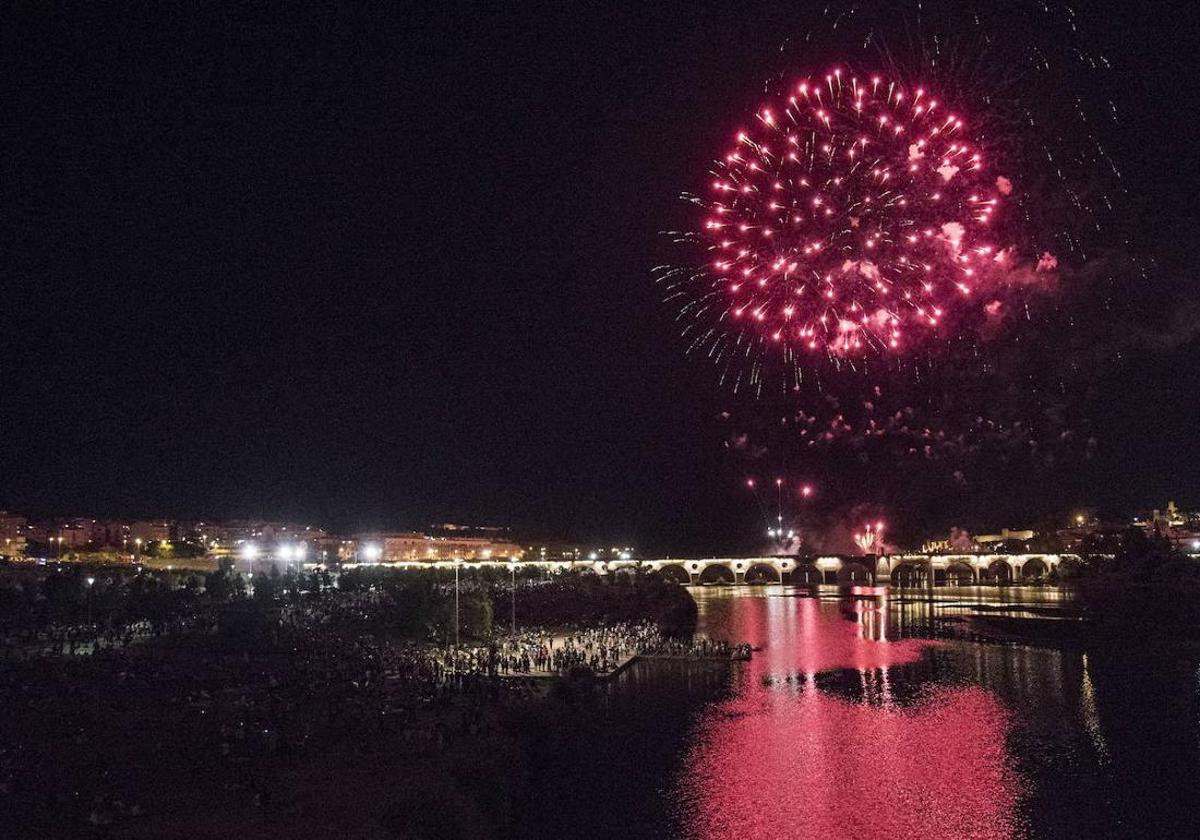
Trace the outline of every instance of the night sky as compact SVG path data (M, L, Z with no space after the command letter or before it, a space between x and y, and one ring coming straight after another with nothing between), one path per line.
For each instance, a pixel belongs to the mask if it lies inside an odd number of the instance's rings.
M446 521L512 525L525 534L633 544L658 552L752 548L760 521L716 419L725 399L710 368L686 357L650 269L675 257L662 232L693 217L678 195L696 185L780 61L779 41L820 4L558 4L549 10L522 3L493 6L381 4L377 8L150 4L139 10L21 4L1 17L5 113L0 174L0 507L35 514L297 518L338 529L423 526ZM1085 4L1080 14L1115 66L1122 131L1107 139L1125 172L1128 216L1156 273L1131 310L1187 314L1194 305L1200 15L1192 4L1142 4L1113 13ZM957 522L999 528L1023 523L997 519L1089 503L1130 510L1166 504L1200 507L1196 419L1200 414L1200 347L1186 323L1169 320L1173 335L1134 349L1105 383L1099 459L1075 474L981 493L933 492L956 502L905 523L911 533ZM995 507L996 495L1019 498L1012 508Z

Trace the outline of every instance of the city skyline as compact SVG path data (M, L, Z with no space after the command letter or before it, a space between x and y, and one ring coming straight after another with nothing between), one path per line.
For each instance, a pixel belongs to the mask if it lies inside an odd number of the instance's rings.
M770 48L791 14L767 3L757 12L570 12L571 39L554 38L567 11L350 16L344 49L319 62L311 49L326 33L301 10L287 25L248 13L244 31L201 14L178 55L118 50L138 24L170 30L180 14L164 8L87 18L84 30L59 30L37 14L15 21L13 55L32 69L14 97L20 134L7 181L17 200L6 222L23 233L6 251L4 435L0 435L0 506L31 511L92 510L118 516L162 509L180 515L251 516L269 512L344 528L396 526L448 517L669 548L717 548L756 531L756 511L740 485L748 473L770 481L780 465L745 463L721 414L732 401L704 367L686 359L649 270L673 255L660 231L690 220L677 198L736 128L758 79L780 68ZM1122 217L1145 220L1132 246L1155 260L1142 296L1117 305L1131 338L1100 384L1093 457L967 476L969 493L941 472L882 464L865 485L843 465L786 464L785 476L819 484L813 508L829 518L870 503L920 530L967 524L987 514L1015 523L1041 511L1087 504L1129 510L1147 498L1200 497L1192 420L1200 411L1188 237L1197 154L1185 127L1194 104L1192 52L1163 48L1185 33L1180 9L1089 16L1081 25L1113 64L1121 125L1109 142L1125 173ZM40 51L75 55L83 73L37 62ZM712 34L732 28L740 33L713 59ZM366 56L381 72L365 76L350 54ZM127 165L129 143L157 149ZM1152 138L1159 155L1135 155Z
M248 562L296 562L333 568L345 563L403 563L457 560L527 559L628 560L649 557L695 556L699 553L676 550L643 551L640 547L574 539L569 536L519 533L503 526L442 523L419 529L375 529L339 531L314 524L277 519L210 519L140 518L128 520L79 516L29 517L17 512L0 510L1 557L34 557L38 548L50 559L87 563L121 552L128 559L187 549L186 556L216 560L228 557ZM1131 515L1114 515L1083 507L1067 515L1045 515L1030 527L1012 528L993 524L979 532L952 525L948 533L928 532L906 540L896 540L887 522L849 519L827 527L810 527L780 510L778 529L769 518L766 533L746 554L796 556L827 554L886 554L919 552L933 554L990 553L1018 550L1080 551L1089 535L1118 534L1131 527L1165 539L1185 554L1200 551L1200 511L1188 511L1171 500L1164 507L1144 508Z

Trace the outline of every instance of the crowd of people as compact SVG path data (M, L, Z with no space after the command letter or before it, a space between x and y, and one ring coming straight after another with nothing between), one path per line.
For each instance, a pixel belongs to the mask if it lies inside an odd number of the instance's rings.
M407 645L405 672L411 679L434 683L461 682L460 676L562 675L581 668L607 675L637 655L664 658L745 658L749 647L711 639L684 640L666 636L652 622L628 622L605 627L561 630L531 629L489 640L453 646ZM89 655L120 650L135 643L173 634L216 629L211 616L180 617L161 627L143 619L122 626L58 625L9 634L0 640L0 656L11 659L34 659L45 656ZM331 623L333 616L365 616L370 612L369 594L339 601L332 610L329 604L283 610L279 623L294 629L310 630Z
M560 633L543 630L526 631L500 639L497 644L459 649L455 663L472 670L485 669L487 673L504 676L519 675L564 675L581 668L599 675L609 674L637 655L661 644L663 636L654 624L643 623L622 623L606 627L570 630Z
M64 656L89 655L122 649L132 644L166 635L198 631L211 631L213 627L211 616L193 615L176 617L159 625L144 619L122 624L50 624L44 627L13 630L0 637L0 659L35 659L47 656Z
M548 678L614 674L634 656L730 658L734 650L722 642L681 640L650 618L671 591L583 581L528 582L517 590L516 620L542 607L554 617L582 612L580 622L501 633L491 622L490 595L481 580L461 598L465 607L473 597L478 621L464 626L457 646L453 592L443 582L385 578L261 597L258 589L219 600L216 586L188 593L152 590L173 599L171 609L144 618L124 603L135 587L105 586L108 608L90 610L88 589L70 590L71 600L35 599L24 589L21 618L0 628L0 807L19 829L35 834L58 821L100 827L153 818L156 789L203 790L215 800L269 809L281 795L268 779L282 767L324 762L327 754L399 750L401 755L435 755L446 749L470 749L474 737L505 739L512 715L525 714L527 700L569 683ZM594 612L605 603L619 605L606 613ZM508 607L511 590L504 590L500 603Z
M750 656L750 645L707 639L679 639L666 636L651 622L617 624L600 628L569 629L561 632L545 629L526 630L488 642L442 648L424 647L422 673L436 685L457 684L464 678L526 676L533 677L560 676L582 671L601 676L611 675L635 657L737 660Z
M179 655L172 645L136 644L136 637L154 638L148 627L129 627L123 637L82 650L83 637L75 637L76 651L44 636L41 662L29 654L0 671L0 704L12 712L0 729L0 799L27 804L52 797L51 810L78 808L77 819L99 825L140 817L143 806L129 800L122 790L140 787L128 779L138 770L184 776L211 765L230 790L262 806L273 794L253 768L262 761L290 760L337 744L401 743L413 749L440 749L457 738L490 733L505 709L542 690L547 678L580 669L605 676L633 656L729 657L732 650L727 644L702 640L693 643L665 638L653 624L644 622L558 631L531 629L483 643L444 646L337 632L309 632L293 640L287 649L266 654Z
M527 680L502 681L446 668L444 651L424 644L334 633L311 633L294 640L286 649L252 654L189 649L179 644L102 645L91 652L52 647L41 657L11 658L0 671L0 705L7 710L0 723L0 807L34 837L50 819L103 826L146 817L154 800L145 793L164 786L214 785L211 796L268 808L279 795L270 780L274 769L304 765L305 758L345 749L369 751L382 743L409 753L442 749L453 740L488 733L505 710L535 693Z

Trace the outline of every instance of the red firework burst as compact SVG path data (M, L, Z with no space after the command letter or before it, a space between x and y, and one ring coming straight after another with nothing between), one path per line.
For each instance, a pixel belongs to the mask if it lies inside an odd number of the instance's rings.
M703 272L692 275L702 286L685 310L709 328L696 333L696 344L707 345L713 357L777 345L787 360L800 368L807 353L843 357L878 352L899 352L935 332L1009 257L990 239L1001 197L1011 192L1011 181L988 174L981 146L969 137L964 120L922 86L910 89L876 76L863 79L836 69L821 80L798 81L783 98L757 112L755 126L738 134L733 148L715 166L699 234L709 252Z

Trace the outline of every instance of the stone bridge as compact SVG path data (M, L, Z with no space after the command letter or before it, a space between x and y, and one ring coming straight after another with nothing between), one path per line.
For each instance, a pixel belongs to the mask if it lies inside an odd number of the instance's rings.
M816 585L889 584L896 587L925 587L941 585L968 585L985 582L1010 583L1041 578L1062 567L1080 562L1077 555L1039 554L969 554L949 555L903 554L876 557L831 555L808 558L784 556L688 559L683 560L665 559L643 561L642 565L672 579L692 584L721 583L733 584L782 582L798 585ZM608 572L618 571L622 563L608 563Z
M552 572L574 570L606 575L645 569L684 584L720 584L787 583L797 585L889 584L899 588L984 583L1014 583L1036 579L1080 562L1078 555L1030 553L1026 554L901 554L882 556L831 555L814 557L779 556L555 561L464 561L464 567L495 567L542 568ZM451 561L442 561L432 565L449 568L456 564ZM412 564L427 567L431 564Z

